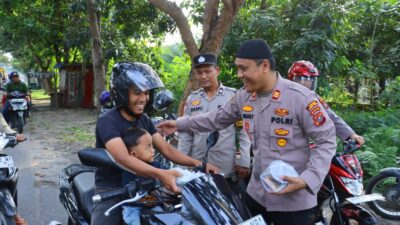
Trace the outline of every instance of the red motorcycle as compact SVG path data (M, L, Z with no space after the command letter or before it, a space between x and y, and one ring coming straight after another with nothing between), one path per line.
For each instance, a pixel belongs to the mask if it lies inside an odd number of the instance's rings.
M329 206L333 214L331 220L330 225L345 225L354 224L353 221L357 222L360 225L374 225L378 224L376 217L366 209L359 204L384 198L378 194L364 195L363 178L363 171L359 161L355 153L359 148L355 140L350 140L343 143L343 151L335 155L331 162L329 173L324 182L318 194L318 205L314 208L314 212L310 220L310 224L322 223L326 225L328 224L322 213L325 201L329 200Z

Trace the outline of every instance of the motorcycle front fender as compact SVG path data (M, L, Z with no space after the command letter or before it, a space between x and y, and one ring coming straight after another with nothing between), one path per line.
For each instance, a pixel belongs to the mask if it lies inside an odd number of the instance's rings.
M357 221L359 225L377 225L379 224L377 218L370 212L365 208L359 205L349 204L343 204L341 208L341 215L346 218L355 220Z
M388 167L390 168L385 168L381 170L380 171L381 174L385 174L391 176L400 177L400 168L394 167Z
M16 215L16 206L14 202L14 200L11 194L8 189L4 188L1 188L0 191L0 210L6 215L11 217Z

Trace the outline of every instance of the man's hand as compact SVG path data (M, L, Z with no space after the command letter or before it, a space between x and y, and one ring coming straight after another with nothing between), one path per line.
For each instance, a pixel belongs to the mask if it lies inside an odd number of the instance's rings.
M157 176L157 177L165 187L165 188L174 193L179 193L180 191L179 187L176 184L176 178L181 176L181 175L178 171L174 170L160 170L160 171Z
M280 192L272 193L273 194L281 195L292 192L302 189L306 188L307 186L306 182L301 178L299 177L295 177L283 176L282 179L283 180L288 182L288 185L282 190Z
M355 134L353 134L349 137L354 140L360 145L364 144L365 142L364 138L361 136L354 133Z
M177 126L176 121L172 120L168 120L161 122L155 127L157 127L160 134L164 136L173 134L173 133L177 131Z
M240 180L241 179L246 178L250 173L250 169L246 167L238 166L240 165L235 165L235 169Z
M21 142L25 140L26 139L24 135L22 134L16 134L16 140L19 142Z
M207 163L206 169L207 173L209 173L218 174L220 171L221 170L217 167L209 163Z

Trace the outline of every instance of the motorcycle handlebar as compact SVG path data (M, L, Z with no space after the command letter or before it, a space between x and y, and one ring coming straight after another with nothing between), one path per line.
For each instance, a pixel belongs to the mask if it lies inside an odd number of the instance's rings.
M126 195L127 194L127 190L124 188L121 189L113 191L106 192L94 195L92 198L92 200L94 204L104 201L114 198Z

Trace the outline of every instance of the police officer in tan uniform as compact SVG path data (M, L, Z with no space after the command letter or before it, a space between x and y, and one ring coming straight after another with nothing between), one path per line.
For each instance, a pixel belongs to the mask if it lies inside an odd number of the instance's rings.
M228 102L236 92L236 89L224 86L217 78L220 71L217 65L217 59L215 55L206 53L197 55L193 59L193 72L201 88L190 94L187 99L184 112L184 116L193 116L215 110L219 108ZM230 185L236 190L238 178L244 178L249 175L250 159L250 149L251 143L246 133L241 128L237 134L240 146L240 158L236 159L236 146L235 142L236 138L235 126L232 124L219 132L220 137L216 145L209 150L208 157L208 161L212 164L218 166ZM204 158L207 148L206 142L208 133L195 132L180 133L179 140L178 149L189 156L196 159L201 160Z
M302 61L297 61L293 63L288 72L288 79L304 86L315 92L316 90L319 73L318 69L309 61L301 60ZM320 102L327 112L331 120L334 122L337 136L343 141L349 139L349 138L357 141L361 146L365 142L364 138L356 133L342 118L338 116L320 96L316 94Z
M195 116L180 118L176 121L166 121L158 126L163 133L171 133L176 130L183 131L203 131L220 130L242 117L244 128L247 132L253 145L254 162L251 180L247 189L248 197L246 201L249 208L253 215L262 214L269 224L280 225L308 225L309 216L313 207L317 205L317 194L329 170L330 163L336 149L336 137L334 124L312 91L298 84L282 78L275 70L275 62L269 46L264 40L257 39L244 42L240 47L236 56L235 63L238 69L238 77L242 80L244 85L227 104L215 111ZM288 181L288 186L278 193L267 193L260 182L260 175L273 160L282 160L293 166L300 175L296 177L283 176L284 180ZM315 140L316 147L310 150L308 139Z

